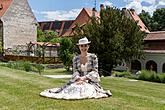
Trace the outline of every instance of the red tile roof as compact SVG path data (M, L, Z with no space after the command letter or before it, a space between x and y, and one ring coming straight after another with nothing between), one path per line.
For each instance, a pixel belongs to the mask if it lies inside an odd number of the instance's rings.
M131 10L128 10L132 18L135 22L137 22L138 27L139 25L140 30L146 32L146 33L150 33L149 29L147 28L140 18L136 13L134 10L130 9Z
M90 21L90 17L94 16L93 15L93 10L90 8L83 8L79 14L76 18L77 19L73 20L69 23L69 21L66 23L69 24L69 26L68 24L63 32L63 27L66 27L62 25L65 25L61 22L65 22L67 21L63 21L59 22L62 24L59 24L59 27L60 28L56 29L58 27L57 25L56 28L54 28L50 27L54 24L47 22L45 22L39 23L42 30L54 30L59 31L59 36L72 36L73 34L73 29L76 25L77 23L80 26L82 26L86 24ZM136 23L137 21L137 24L139 27L141 31L145 31L146 33L150 33L150 32L146 26L144 24L137 14L136 15L135 11L127 10L126 8L127 13L131 19L133 19ZM100 13L96 11L95 14L96 17L100 18ZM62 33L61 31L62 28ZM44 28L43 26L44 24Z
M90 17L94 16L93 15L93 12L91 8L84 8L84 9L87 13L89 16ZM100 13L96 11L95 14L96 17L100 17Z
M165 40L165 31L159 31L155 32L152 32L148 34L146 38L143 39L147 41L150 40Z
M69 27L70 27L74 20L65 20L61 21L47 21L39 22L40 28L40 29L44 31L47 30L52 30L57 32L59 36L63 35L67 30L68 32Z
M89 22L91 16L92 17L94 15L93 10L90 8L83 8L72 24L69 28L62 36L72 36L73 34L73 28L78 24L80 27L83 26ZM100 13L96 11L95 14L95 16L99 18L100 17Z
M1 18L9 7L13 0L0 0L0 16Z

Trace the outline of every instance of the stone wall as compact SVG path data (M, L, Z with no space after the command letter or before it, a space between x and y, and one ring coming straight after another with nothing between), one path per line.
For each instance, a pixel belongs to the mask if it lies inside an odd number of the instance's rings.
M158 73L162 73L163 64L165 64L165 54L161 53L163 54L160 54L156 53L158 54L154 53L146 53L144 54L145 58L142 60L140 60L140 61L142 65L142 69L146 69L146 63L149 61L154 61L157 65L157 71Z
M13 0L12 4L10 6L2 18L3 24L3 30L4 34L3 37L4 43L4 49L16 47L14 46L18 45L25 45L31 41L32 42L36 42L37 38L37 22L28 3L27 0Z

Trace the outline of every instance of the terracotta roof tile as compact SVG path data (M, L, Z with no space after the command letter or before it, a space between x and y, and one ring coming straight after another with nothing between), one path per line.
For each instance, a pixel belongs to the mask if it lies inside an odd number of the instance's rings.
M84 8L88 15L91 17L93 16L93 12L91 8ZM96 17L100 17L100 13L96 11L95 14Z
M0 0L0 5L1 7L0 12L0 16L1 18L9 7L13 0Z
M140 28L141 31L145 31L146 33L150 33L150 31L148 29L145 25L140 18L136 13L136 12L132 10L133 11L129 10L129 12L132 18L136 23L137 21L137 24Z
M39 22L40 28L40 29L44 31L47 30L52 30L58 32L59 32L59 36L60 36L65 33L65 32L69 30L69 28L74 21L75 20L65 20L61 21L47 21Z
M152 32L148 34L146 38L143 39L146 40L165 40L165 31L159 31L155 32Z

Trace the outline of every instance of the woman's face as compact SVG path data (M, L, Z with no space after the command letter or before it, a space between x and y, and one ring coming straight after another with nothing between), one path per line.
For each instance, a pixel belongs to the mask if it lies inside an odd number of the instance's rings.
M79 45L79 48L81 53L88 52L89 46L88 44L82 44L84 45Z

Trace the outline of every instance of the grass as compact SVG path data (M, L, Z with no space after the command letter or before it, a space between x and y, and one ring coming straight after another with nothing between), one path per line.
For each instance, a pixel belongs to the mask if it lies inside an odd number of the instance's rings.
M71 71L66 71L66 69L62 68L58 68L60 69L45 69L43 73L42 71L42 74L47 75L71 75L72 74Z
M109 89L113 92L113 96L109 98L97 99L75 100L71 101L65 100L59 100L41 97L39 94L42 90L50 88L57 87L61 86L66 83L69 79L53 79L44 77L37 74L30 74L26 72L18 70L11 69L4 67L0 67L0 110L164 110L165 108L165 84L148 82L142 81L133 81L129 79L124 78L120 78L106 77L101 79L101 84L104 89Z

